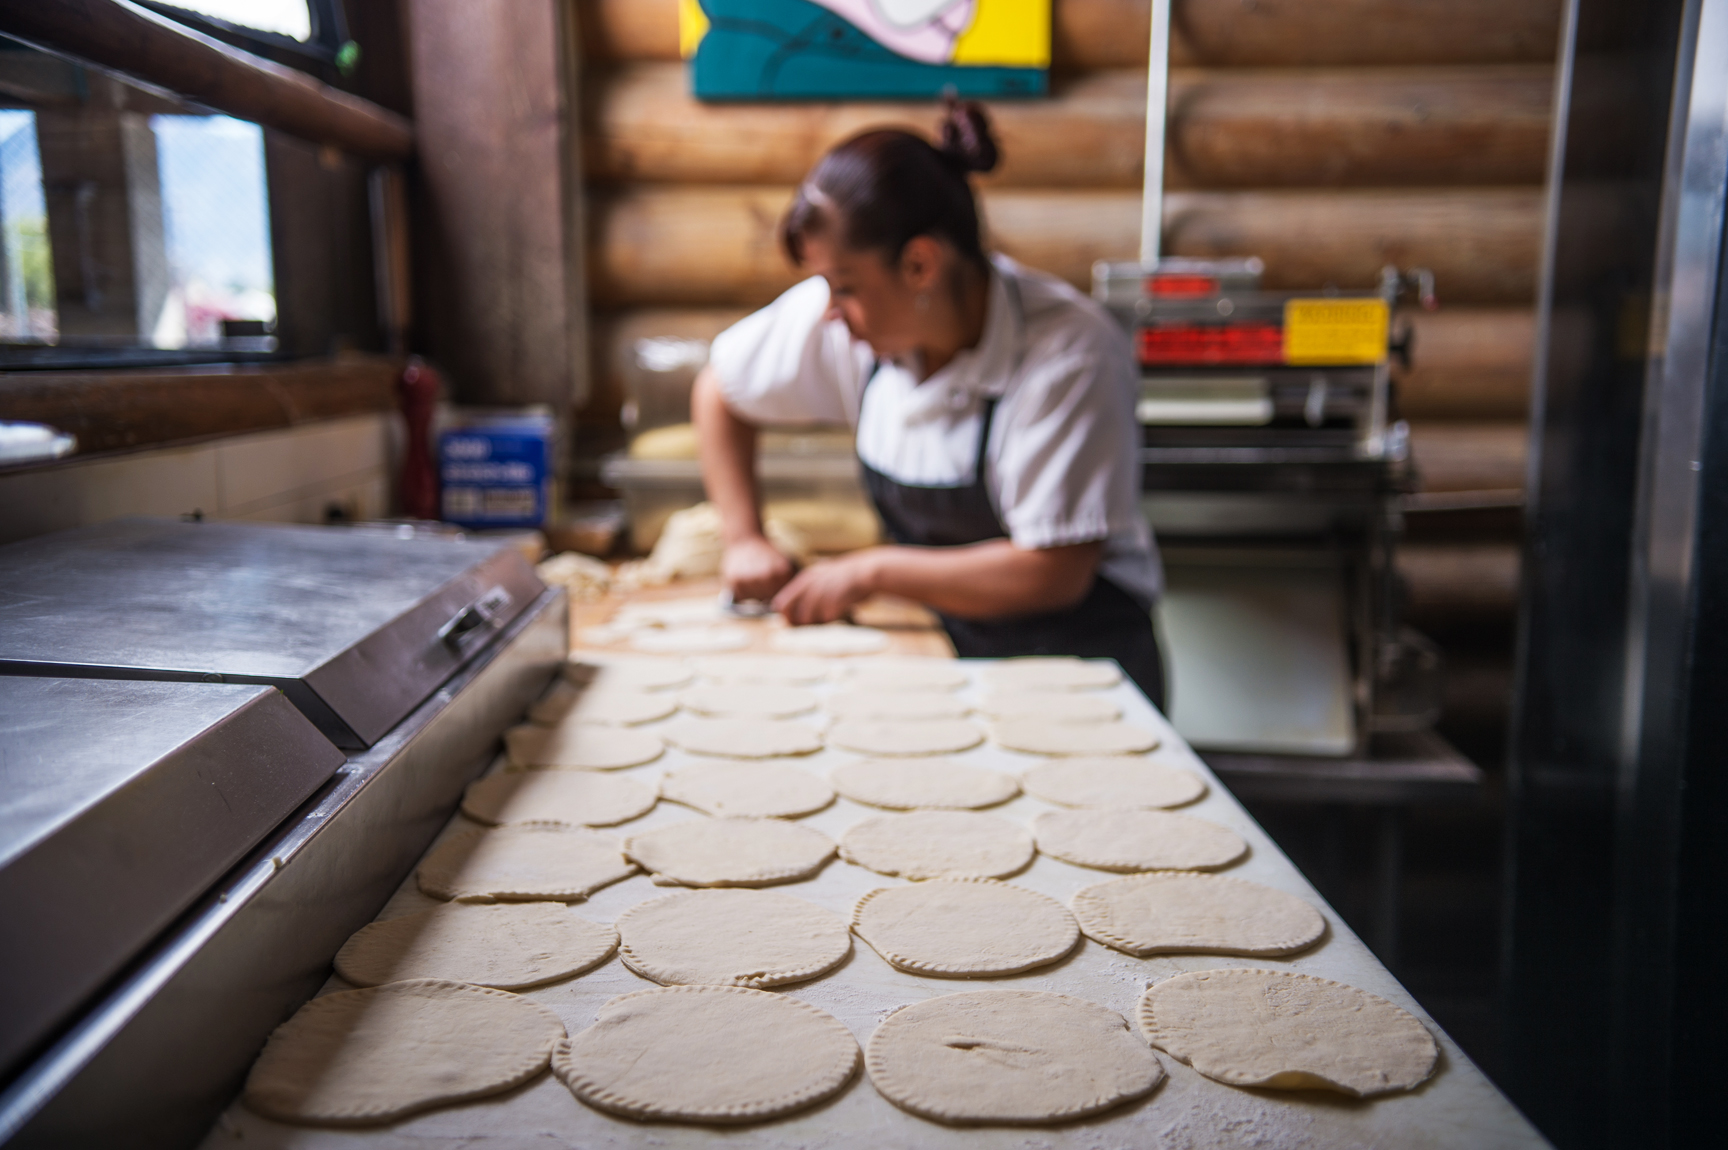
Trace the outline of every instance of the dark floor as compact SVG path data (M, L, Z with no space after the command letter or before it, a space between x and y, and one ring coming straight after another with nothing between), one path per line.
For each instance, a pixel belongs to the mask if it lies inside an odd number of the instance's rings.
M1502 880L1502 833L1505 807L1504 758L1511 689L1511 625L1509 619L1460 621L1462 625L1429 628L1446 654L1446 704L1438 731L1487 773L1484 789L1475 803L1409 808L1404 813L1400 915L1394 973L1489 1077L1499 1079L1502 1066L1497 1000ZM1375 873L1379 812L1370 808L1329 808L1283 803L1252 803L1251 812L1354 929L1372 944L1377 929Z

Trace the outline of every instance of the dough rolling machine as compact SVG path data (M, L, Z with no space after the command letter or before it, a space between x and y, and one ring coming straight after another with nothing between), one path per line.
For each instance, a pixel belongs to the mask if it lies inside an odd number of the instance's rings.
M498 737L555 676L569 645L565 591L545 588L519 550L494 543L417 536L414 530L304 528L128 519L0 547L0 917L0 1142L21 1146L179 1146L194 1143L232 1097L267 1033L324 982L334 950L383 905L493 754Z

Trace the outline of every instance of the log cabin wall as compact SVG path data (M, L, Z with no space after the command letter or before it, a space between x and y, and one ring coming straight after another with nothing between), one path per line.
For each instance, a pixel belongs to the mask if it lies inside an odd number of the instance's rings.
M1399 377L1400 413L1409 420L1422 485L1417 507L1515 509L1521 497L1540 215L1561 0L1176 0L1164 250L1185 256L1260 255L1271 287L1370 286L1384 263L1433 268L1442 310L1409 316L1416 330L1414 367ZM932 131L935 104L699 105L677 52L676 0L578 0L584 66L582 139L589 233L588 263L596 360L584 439L616 429L622 350L642 334L711 335L794 282L775 241L775 225L797 181L828 146L862 127L887 123ZM1055 0L1052 99L992 104L1006 160L980 184L990 237L999 249L1087 288L1094 259L1133 257L1138 241L1149 8L1147 0ZM1504 524L1465 516L1451 532L1416 531L1404 563L1419 613L1501 613L1511 608L1517 556Z

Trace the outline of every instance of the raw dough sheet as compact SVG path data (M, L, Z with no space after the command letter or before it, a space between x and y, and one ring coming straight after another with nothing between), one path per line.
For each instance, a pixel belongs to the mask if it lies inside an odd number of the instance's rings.
M1163 740L1156 761L1195 771L1209 784L1206 796L1180 812L1228 826L1249 842L1249 858L1218 873L1270 886L1305 899L1321 910L1331 928L1321 944L1289 960L1189 954L1135 959L1085 938L1067 960L1022 974L967 983L900 972L855 938L851 958L829 975L774 991L819 1007L840 1018L862 1045L895 1007L953 993L965 986L1053 991L1093 1001L1133 1022L1145 984L1184 971L1226 967L1284 968L1348 983L1408 1009L1431 1028L1443 1052L1434 1078L1413 1093L1354 1103L1330 1092L1249 1092L1222 1085L1159 1052L1168 1079L1146 1098L1077 1123L1045 1128L949 1127L914 1117L890 1104L861 1076L831 1102L788 1118L722 1132L728 1150L873 1150L886 1146L941 1150L1221 1149L1273 1145L1311 1150L1338 1145L1520 1147L1546 1144L1362 944L1138 691L1125 682L1102 692L1122 706L1124 721L1159 732ZM585 1107L548 1073L524 1087L481 1101L422 1114L385 1128L362 1131L298 1128L270 1122L235 1103L208 1134L203 1150L543 1150L559 1148L706 1150L718 1141L714 1128L666 1123L646 1126ZM571 1035L590 1027L606 1000L654 985L613 958L582 976L523 992L559 1015ZM862 894L901 882L835 859L812 880L766 888L817 904L846 920ZM1067 902L1075 891L1116 876L1039 855L1027 869L1006 881ZM607 924L630 906L672 893L640 873L596 892L573 913ZM848 827L886 812L844 798L799 822L838 840ZM955 756L956 761L1002 770L1017 778L1045 758L1011 752L988 743ZM655 762L614 773L649 783L681 765L718 762L670 748ZM615 837L697 816L687 808L663 802L646 816L601 832ZM1038 813L1066 808L1023 794L988 812L1030 828ZM834 767L863 756L830 749L804 758L780 760L825 778ZM431 907L410 875L380 917ZM981 700L980 662L961 661L975 673L960 698ZM440 837L475 828L458 814ZM826 683L809 688L822 696L851 685ZM864 667L870 659L851 657L848 667ZM634 729L659 732L664 721ZM325 989L348 988L334 978Z

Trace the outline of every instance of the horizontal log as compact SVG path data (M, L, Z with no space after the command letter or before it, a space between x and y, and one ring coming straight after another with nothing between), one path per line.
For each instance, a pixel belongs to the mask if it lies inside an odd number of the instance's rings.
M1464 542L1443 544L1405 544L1397 550L1396 565L1408 588L1408 613L1422 626L1432 626L1438 622L1458 622L1490 616L1511 616L1516 610L1520 564L1520 550L1518 544Z
M1413 312L1400 318L1414 328L1412 367L1397 371L1399 414L1414 419L1498 419L1522 417L1528 409L1535 335L1534 312L1524 309L1443 309L1435 313Z
M355 356L256 366L224 365L112 371L15 372L0 374L0 418L45 423L78 437L76 456L132 450L282 428L361 413L394 409L402 362L384 356Z
M5 33L53 52L61 52L160 87L215 110L258 123L311 142L331 145L363 156L402 160L413 152L413 131L409 121L393 112L321 83L305 74L218 41L136 6L105 0L32 0L7 6Z
M1267 288L1371 287L1384 264L1433 269L1442 299L1455 303L1525 303L1533 292L1541 195L1536 189L1471 189L1415 192L1181 192L1165 197L1165 250L1173 254L1209 257L1256 255L1265 260ZM796 279L777 242L777 225L791 197L788 188L634 185L591 198L590 278L595 306L757 305L766 302ZM994 244L1008 255L1088 289L1095 260L1131 258L1138 244L1140 197L1133 192L1023 191L1005 189L984 195L984 211Z
M1172 62L1179 65L1248 66L1552 62L1557 49L1561 0L1255 0L1177 0L1172 23ZM1053 66L1060 71L1146 66L1149 42L1149 0L1053 0L1052 29ZM578 0L584 49L589 58L612 60L678 60L677 0Z
M1523 421L1441 422L1420 421L1411 423L1411 455L1418 473L1419 492L1507 491L1524 488L1529 433Z
M1544 64L1386 70L1178 71L1173 74L1166 187L1397 186L1540 184L1544 175L1553 70ZM833 144L860 131L887 125L932 134L940 114L936 104L891 103L701 104L690 95L685 68L675 63L645 63L595 71L588 80L584 111L585 172L590 180L702 183L796 183ZM1002 144L1003 166L987 180L991 186L1064 187L1139 187L1143 178L1145 75L1138 70L1107 70L1057 79L1050 101L996 101L989 106Z

